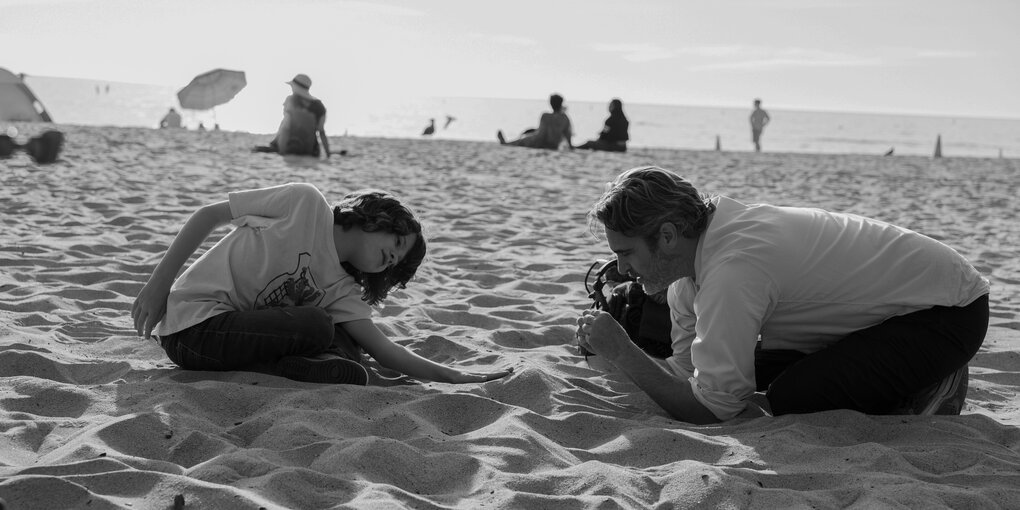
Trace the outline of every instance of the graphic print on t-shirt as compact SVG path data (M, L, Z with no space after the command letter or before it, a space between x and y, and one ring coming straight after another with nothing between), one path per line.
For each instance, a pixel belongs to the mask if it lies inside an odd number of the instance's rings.
M297 265L294 271L276 276L268 283L258 295L254 303L255 309L294 306L317 306L324 295L323 291L316 286L309 267L311 255L305 251L299 254Z

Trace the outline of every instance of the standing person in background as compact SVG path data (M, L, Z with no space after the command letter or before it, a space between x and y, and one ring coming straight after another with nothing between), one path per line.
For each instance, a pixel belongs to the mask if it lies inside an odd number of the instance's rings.
M552 94L549 100L552 112L543 113L540 120L538 129L515 140L507 142L501 130L497 132L497 137L501 144L533 148L539 148L553 150L558 150L561 143L566 140L568 147L573 151L572 138L572 129L570 119L565 113L566 109L563 105L563 97L558 94Z
M174 109L176 108L171 107L168 112L161 120L159 126L161 129L172 128L182 128L182 120L180 114ZM98 92L98 85L97 90Z
M761 151L760 138L764 128L770 121L770 116L765 110L761 108L761 99L754 99L754 109L750 116L750 122L752 130L752 140L754 144L756 153Z
M576 148L580 149L584 149L619 152L626 152L626 143L629 139L628 131L629 129L629 122L623 111L622 101L617 98L613 98L609 104L609 109L610 115L606 120L597 140L589 141Z
M254 152L276 152L280 154L319 156L321 146L327 159L331 154L328 139L324 129L326 109L321 101L310 94L311 78L304 74L297 74L289 83L293 93L284 100L284 117L278 129L277 135L268 146L256 146Z

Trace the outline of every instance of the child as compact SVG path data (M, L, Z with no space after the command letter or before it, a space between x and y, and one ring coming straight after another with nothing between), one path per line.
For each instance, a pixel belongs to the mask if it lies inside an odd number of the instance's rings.
M427 251L419 222L393 195L377 190L363 190L346 195L332 210L321 192L310 184L294 183L278 186L230 193L227 200L199 208L184 225L136 299L131 312L137 332L147 338L154 332L171 361L188 370L238 370L265 367L288 378L307 382L367 384L368 373L358 361L363 348L382 365L416 378L457 383L490 381L508 375L510 368L489 372L468 372L440 365L415 354L389 340L372 322L370 306L384 299L393 287L403 288L413 276ZM179 271L214 229L229 222L237 227L176 277Z

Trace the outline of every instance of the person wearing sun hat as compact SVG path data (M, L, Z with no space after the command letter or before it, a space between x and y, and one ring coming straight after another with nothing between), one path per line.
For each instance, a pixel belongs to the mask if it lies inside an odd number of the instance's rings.
M255 147L255 152L274 152L285 154L319 156L320 152L320 143L327 159L331 154L329 144L324 128L326 109L321 101L310 94L311 78L305 74L296 74L292 80L285 82L291 86L292 94L284 100L284 115L275 138L268 146Z

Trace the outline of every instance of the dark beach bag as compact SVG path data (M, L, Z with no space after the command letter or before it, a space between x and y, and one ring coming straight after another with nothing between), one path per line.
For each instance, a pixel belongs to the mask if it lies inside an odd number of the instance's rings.
M24 148L27 153L38 163L44 164L55 162L63 146L65 137L61 131L49 130L31 138L26 144Z
M672 354L670 330L672 326L669 313L669 307L663 295L660 299L655 299L645 294L640 284L628 277L619 273L616 259L605 263L595 272L595 268L602 262L597 261L590 267L585 278L585 287L592 302L590 308L605 311L613 316L615 320L623 326L632 342L649 355L661 359L668 357ZM611 290L607 299L604 290L606 285L613 282L617 283ZM595 279L589 288L589 282L594 270ZM582 352L587 355L592 353Z

